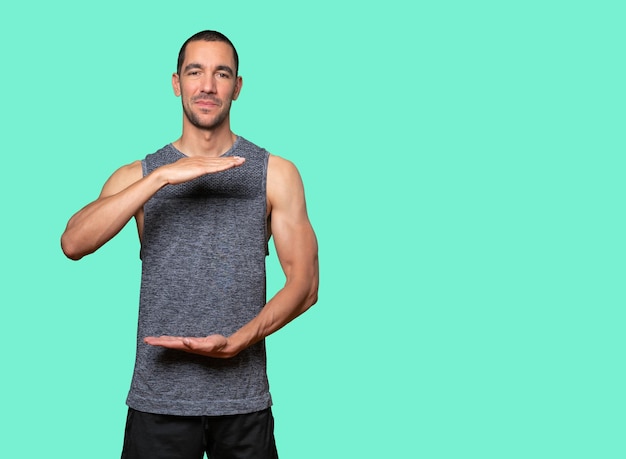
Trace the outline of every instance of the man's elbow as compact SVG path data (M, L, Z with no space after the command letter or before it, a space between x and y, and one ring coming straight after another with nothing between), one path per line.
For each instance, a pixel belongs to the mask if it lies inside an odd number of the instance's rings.
M62 245L62 249L65 256L71 260L76 261L80 260L83 256L81 253L75 252L70 249L66 248Z
M65 256L70 259L76 261L81 259L85 254L78 250L78 246L74 243L64 234L61 238L61 248Z
M310 295L307 297L306 306L306 310L307 310L317 303L318 299L318 297L317 293Z
M306 306L305 310L307 310L318 302L318 288L319 284L317 278L312 284L310 288L305 302Z

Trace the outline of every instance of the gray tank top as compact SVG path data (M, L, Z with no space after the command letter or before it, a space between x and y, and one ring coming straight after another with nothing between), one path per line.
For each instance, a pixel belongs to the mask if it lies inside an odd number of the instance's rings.
M230 359L215 359L143 344L143 337L166 335L185 336L230 335L257 315L266 302L265 279L265 259L267 247L266 210L266 180L268 152L238 136L233 146L224 156L241 156L246 158L244 165L238 168L204 176L186 183L162 188L144 205L144 226L141 250L142 268L136 361L127 404L136 410L153 413L191 416L243 414L262 410L272 405L266 373L265 341L261 341ZM144 177L160 166L171 163L186 156L170 144L142 160Z

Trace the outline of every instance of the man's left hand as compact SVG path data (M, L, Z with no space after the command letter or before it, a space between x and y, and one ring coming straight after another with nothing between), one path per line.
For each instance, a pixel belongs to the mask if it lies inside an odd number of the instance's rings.
M229 358L237 354L232 351L228 345L228 338L221 335L211 335L204 337L189 337L165 336L157 337L152 336L144 338L144 342L150 345L163 347L216 358Z

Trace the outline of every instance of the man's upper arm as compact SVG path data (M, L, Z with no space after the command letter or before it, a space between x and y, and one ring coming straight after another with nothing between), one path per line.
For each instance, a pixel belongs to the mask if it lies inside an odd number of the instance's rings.
M137 160L120 168L114 172L104 185L101 191L99 198L104 198L118 193L129 187L134 183L142 179L143 173L141 161ZM135 219L140 240L141 240L143 232L143 206L135 214Z
M121 167L114 172L105 183L101 191L99 198L107 197L118 193L141 179L143 175L141 161L135 161L122 167Z
M298 279L312 283L311 288L317 290L318 266L317 241L308 217L302 180L295 166L290 162L282 158L273 155L269 158L267 189L268 199L271 215L271 228L274 242L281 265L287 277L287 281Z

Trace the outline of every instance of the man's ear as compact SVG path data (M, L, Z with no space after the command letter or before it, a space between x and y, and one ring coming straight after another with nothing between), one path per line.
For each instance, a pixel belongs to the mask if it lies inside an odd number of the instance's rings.
M237 100L238 97L241 91L243 84L243 80L241 76L237 76L235 89L234 90L232 100Z
M181 95L180 84L180 79L178 74L174 73L172 76L172 85L175 96L178 97Z

